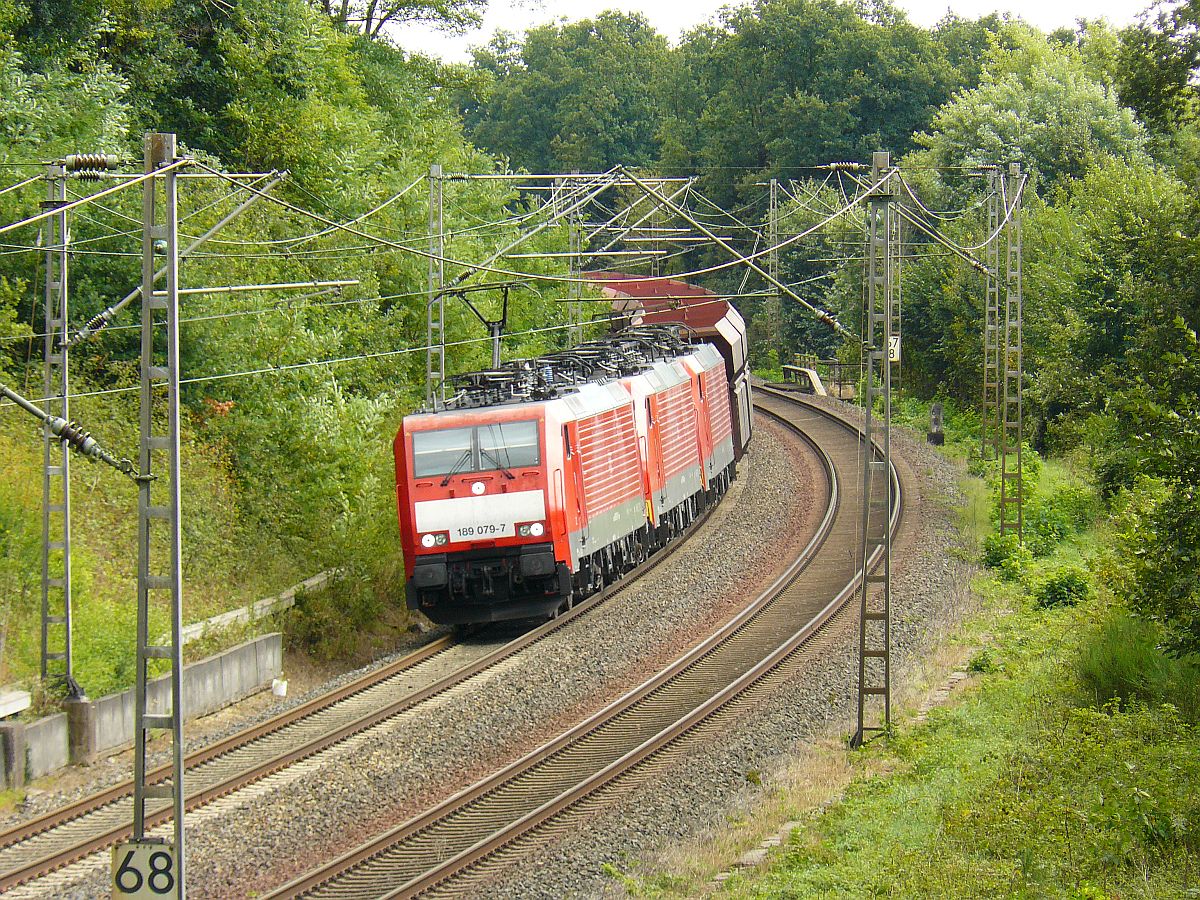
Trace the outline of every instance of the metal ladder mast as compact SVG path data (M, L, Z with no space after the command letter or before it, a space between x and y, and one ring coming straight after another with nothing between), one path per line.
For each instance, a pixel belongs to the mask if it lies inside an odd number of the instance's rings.
M897 313L895 291L896 269L895 224L896 181L888 152L873 153L871 183L866 210L866 291L864 315L864 350L866 366L863 402L865 421L862 453L861 594L860 609L857 729L850 742L852 747L861 746L869 732L886 732L890 725L890 672L891 537L889 523L894 491L890 465L891 361L898 357L898 333L894 333ZM878 547L883 553L875 570L869 573L867 564ZM881 422L874 409L877 397L882 399ZM877 713L882 699L882 717Z
M184 821L182 671L182 609L179 408L179 262L177 172L173 169L144 182L143 207L140 422L138 481L138 582L133 841L146 841L146 816L154 801L171 800L173 808L178 897L184 898ZM172 779L153 785L147 782L149 738L153 733L169 731L172 738ZM149 174L176 161L175 134L146 134L144 151L145 171ZM150 608L162 594L168 595L170 610L170 639L166 646L150 643ZM148 691L151 660L166 661L170 673L170 709L162 709L161 700L152 706ZM156 257L165 260L165 280L161 289L155 288Z
M568 229L569 275L571 279L568 286L569 339L573 346L583 342L584 324L584 312L582 276L583 272L583 223L581 211L577 209L567 213Z
M780 242L779 221L778 180L772 177L769 184L768 235L767 239L768 251L767 261L769 274L777 283L780 279L780 260L778 247ZM772 329L771 337L777 350L783 347L782 296L778 288L774 288L767 299L767 319ZM781 364L791 362L780 357Z
M444 399L445 361L445 301L443 293L445 270L445 251L443 185L443 173L441 164L434 164L430 166L428 223L429 229L429 253L426 346L426 406L430 409L440 407Z
M41 612L41 680L61 679L72 696L78 692L72 672L71 571L71 508L68 449L47 424L43 426L43 461ZM66 203L67 166L65 160L48 164L46 173L47 199L41 204L45 210L59 210L48 218L44 236L45 257L44 364L43 394L48 412L70 422L68 352L65 344L68 325L68 215L61 209Z
M890 289L888 300L890 315L888 323L888 356L890 379L888 383L888 402L890 410L891 389L901 389L901 362L903 287L902 271L904 256L904 237L905 219L899 212L894 212L891 218L892 229L890 233L891 272ZM901 202L899 188L897 185L895 193L897 203Z
M1024 180L1018 163L1012 163L1004 177L1002 193L1008 212L1004 228L1005 240L1006 275L1002 357L1003 375L1001 406L1000 452L1001 466L999 530L1000 535L1012 533L1023 541L1023 299L1021 197Z
M1001 396L999 270L1002 214L1001 183L1002 176L998 167L987 167L987 215L986 274L983 341L983 389L981 411L981 460L998 459L1001 451Z
M581 178L579 170L575 170L568 175L556 178L552 184L548 205L553 219L564 218L567 230L568 246L567 252L569 281L567 285L567 338L572 346L583 341L584 317L583 288L582 278L583 264L584 224L581 210L572 207L569 198L587 182L587 178Z

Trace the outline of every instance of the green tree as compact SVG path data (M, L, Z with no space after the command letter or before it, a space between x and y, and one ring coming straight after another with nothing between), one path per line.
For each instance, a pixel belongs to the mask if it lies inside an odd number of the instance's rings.
M1195 114L1196 97L1195 78L1200 68L1200 3L1195 0L1172 0L1158 4L1144 14L1141 21L1123 32L1119 57L1118 82L1122 101L1136 110L1143 123L1162 131L1167 131Z
M660 80L668 62L668 44L641 15L605 11L594 19L532 28L519 44L503 33L476 55L475 66L491 76L492 82L482 98L466 98L463 108L469 133L480 146L510 159L513 165L533 171L602 171L616 164L647 165L657 156L662 103Z
M1080 49L1053 41L1026 26L1009 24L1002 29L1003 40L990 50L980 86L960 93L935 114L930 132L916 136L924 151L913 155L913 164L938 167L959 167L1009 161L1021 162L1044 190L1082 176L1090 167L1108 157L1128 158L1140 152L1144 144L1144 133L1131 112L1121 106L1114 91L1091 77Z
M1109 161L1101 164L1075 183L1061 206L1034 208L1026 227L1026 272L1029 295L1038 301L1028 307L1027 324L1037 378L1032 392L1035 403L1048 424L1051 441L1068 448L1087 436L1093 416L1110 416L1122 405L1121 395L1129 390L1129 411L1120 416L1135 423L1142 382L1161 381L1162 353L1178 344L1174 323L1178 317L1189 328L1200 326L1200 293L1193 276L1199 247L1189 225L1200 212L1197 196L1168 172L1140 162ZM1128 424L1112 450L1128 449L1136 426ZM1167 408L1178 408L1183 395L1159 397ZM1113 476L1115 483L1128 483L1132 470ZM1144 451L1128 467L1142 468Z
M689 34L681 47L680 77L692 81L693 91L675 91L682 104L666 118L661 138L671 164L705 168L705 188L721 204L735 205L740 185L746 195L760 195L753 183L791 169L842 159L862 159L878 148L900 153L910 148L912 136L959 85L957 72L947 58L947 49L930 33L907 22L901 13L885 2L849 4L825 0L758 0L753 4L724 10L719 24L704 26Z
M381 38L387 25L405 23L429 23L450 30L460 30L480 23L486 0L319 0L319 8L343 29L358 32L369 38ZM318 0L310 0L315 6Z

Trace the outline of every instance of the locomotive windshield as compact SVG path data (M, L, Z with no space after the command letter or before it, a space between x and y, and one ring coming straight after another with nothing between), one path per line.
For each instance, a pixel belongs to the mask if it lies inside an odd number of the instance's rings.
M537 421L495 423L434 431L413 432L413 475L417 478L479 471L506 470L516 467L537 466L540 461Z

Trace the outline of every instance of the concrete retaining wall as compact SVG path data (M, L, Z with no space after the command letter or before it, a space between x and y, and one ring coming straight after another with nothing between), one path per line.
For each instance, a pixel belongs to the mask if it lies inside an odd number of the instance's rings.
M16 723L9 729L0 729L0 761L7 755L18 756L20 744L24 742L25 772L29 778L36 778L65 766L69 762L90 764L99 754L132 745L134 730L134 693L133 689L94 700L70 703L68 711L27 723ZM183 708L186 719L192 719L215 711L267 687L282 672L282 635L273 633L249 641L216 655L185 666L183 674ZM170 710L170 677L164 676L151 681L147 689L148 712L162 714ZM0 765L0 787L19 787L18 777L5 777L4 765Z
M330 579L337 575L339 570L332 569L317 574L289 588L276 597L269 597L258 601L248 606L217 615L205 620L184 626L181 635L182 641L185 645L208 634L220 632L236 624L247 624L290 608L295 605L297 594L303 591L316 591L326 586Z
M187 720L209 714L268 686L282 672L282 636L277 632L251 640L222 653L185 666L183 674L183 707ZM99 698L93 703L95 736L91 748L93 754L132 744L134 727L134 690ZM170 677L162 676L147 685L147 712L154 714L164 714L170 710Z
M26 776L31 779L37 778L66 766L69 758L69 737L68 718L65 713L59 713L25 724Z

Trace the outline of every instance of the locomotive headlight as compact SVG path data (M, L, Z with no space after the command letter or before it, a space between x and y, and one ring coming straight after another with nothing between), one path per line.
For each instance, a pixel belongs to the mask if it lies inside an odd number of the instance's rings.
M433 548L437 542L437 537L433 534L426 534L422 536L421 541L422 546L426 548Z
M540 522L534 522L529 527L529 534L534 537L539 537L543 535L544 531L544 525Z
M435 537L435 541L436 545L441 546L448 544L448 535L445 533L438 533Z
M530 534L531 526L527 524L522 525L518 526L517 531L518 536L523 537L528 537Z

